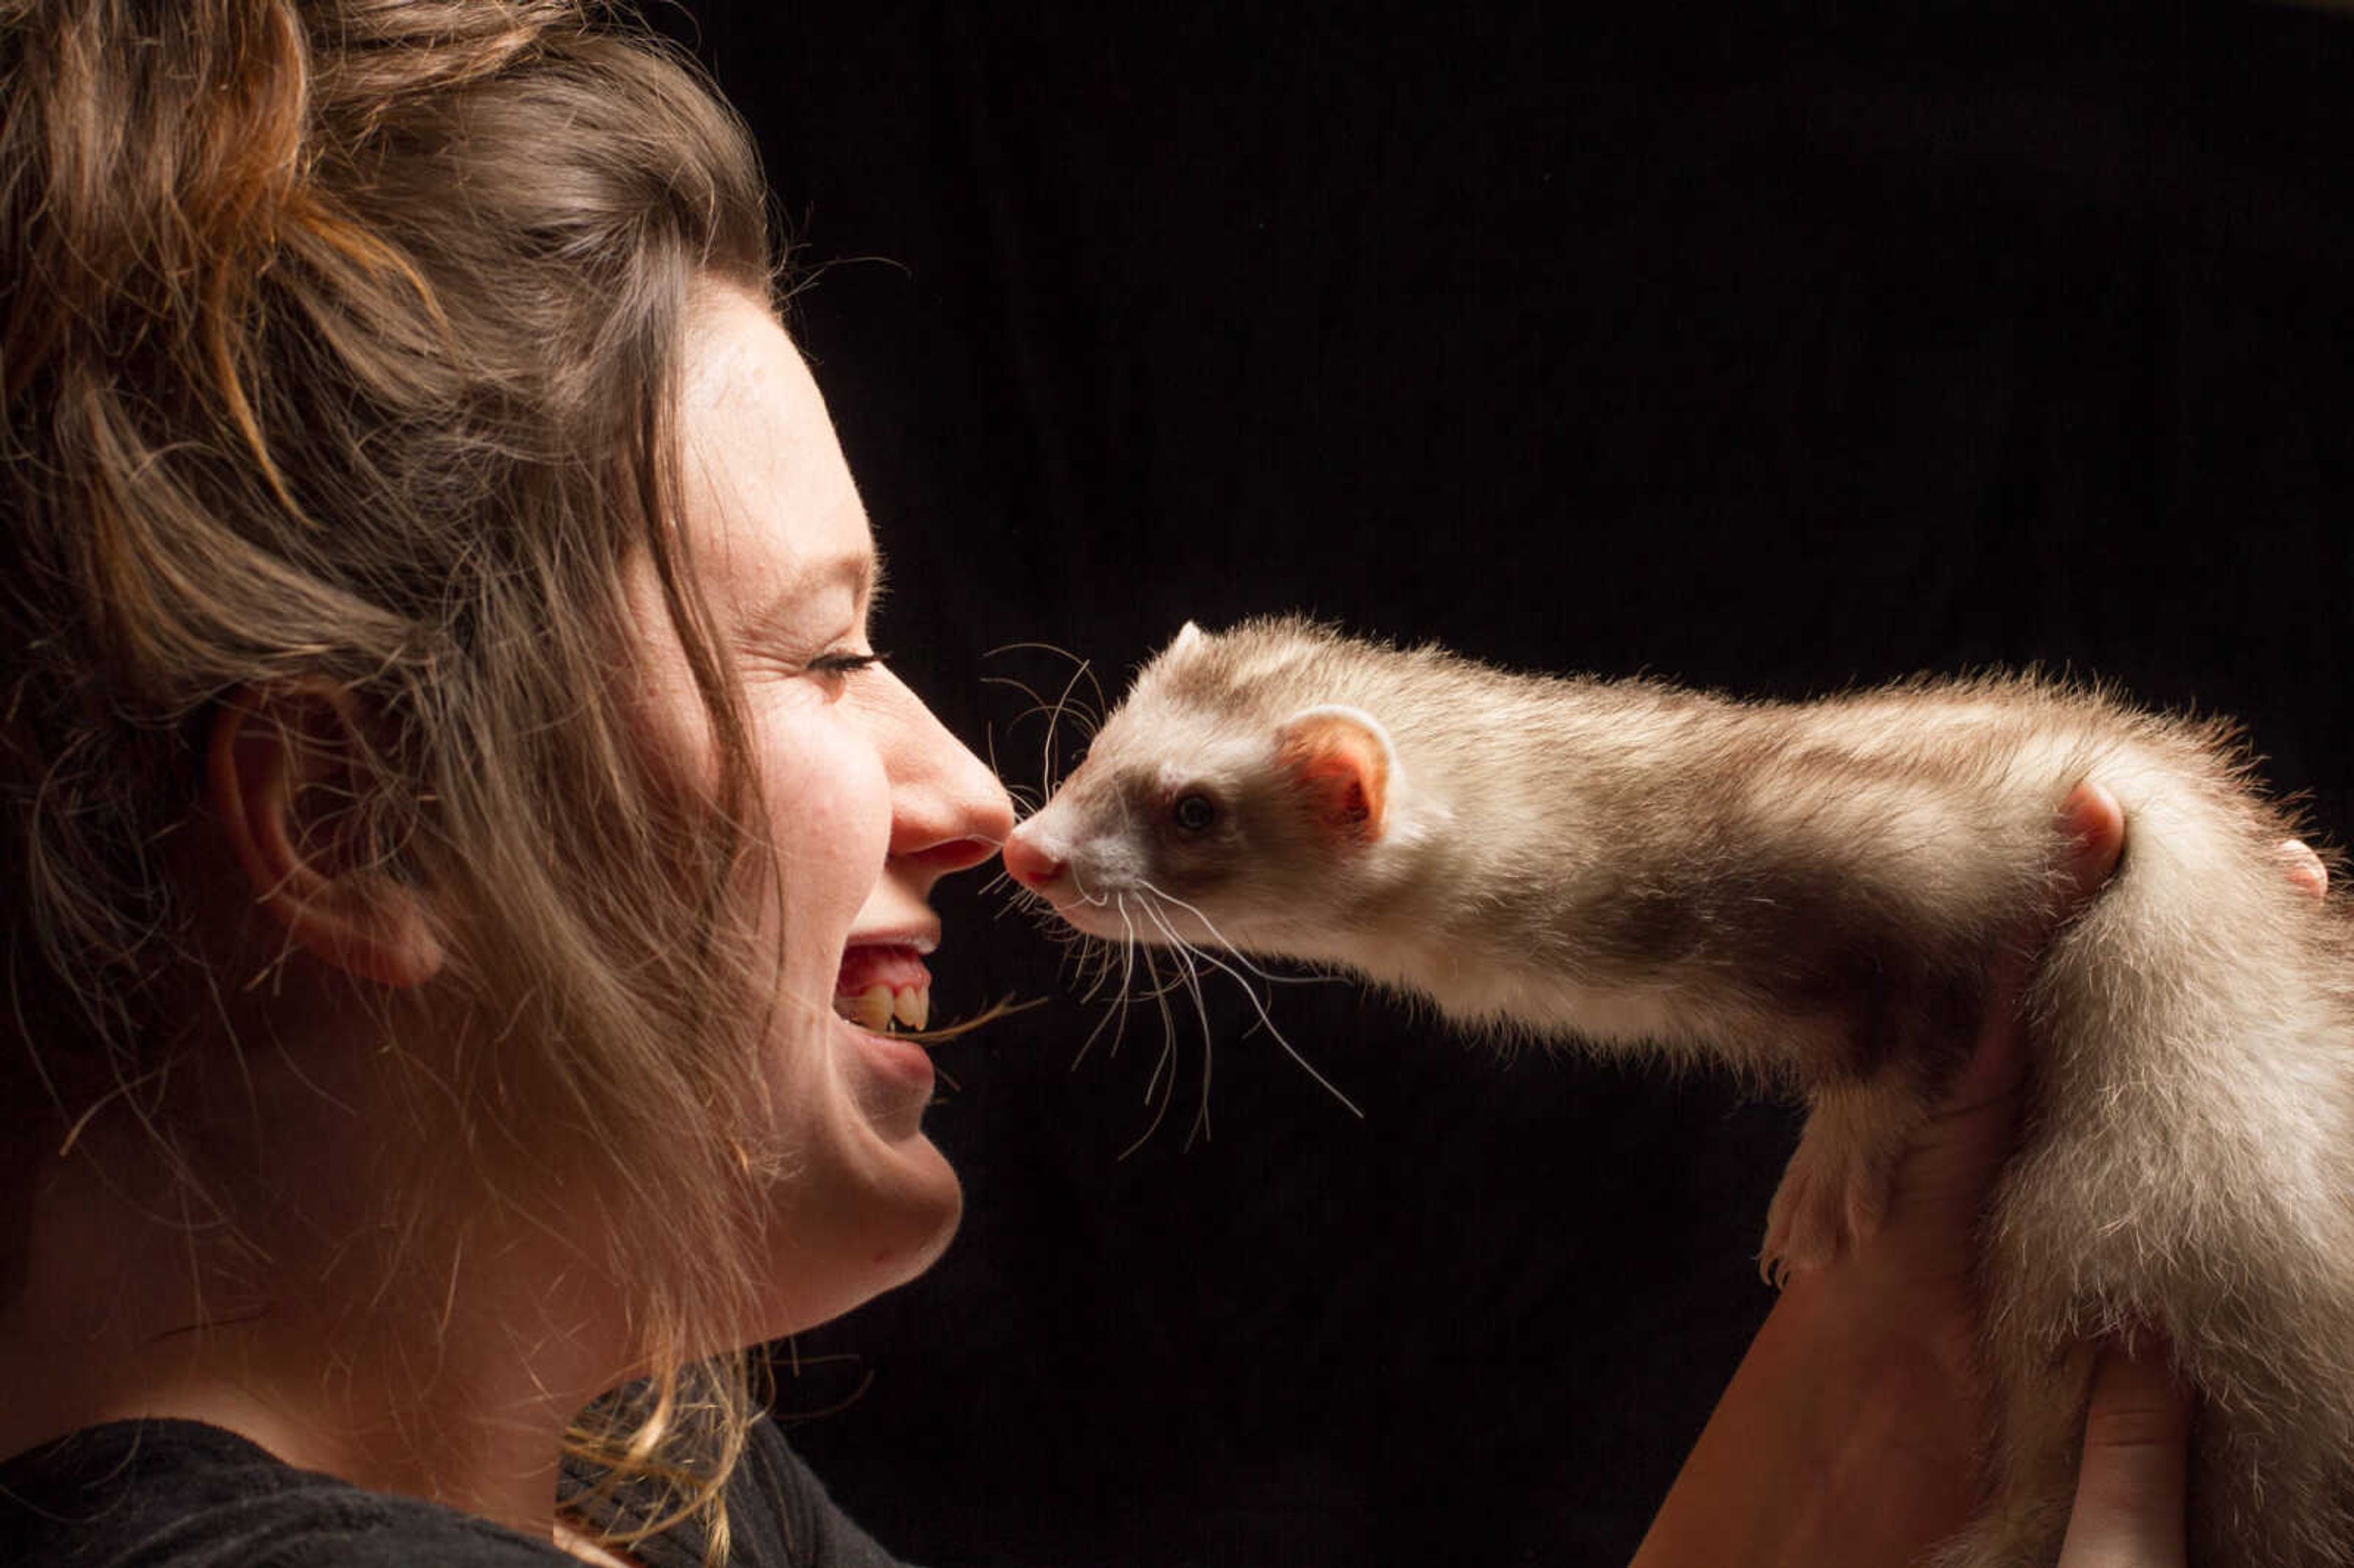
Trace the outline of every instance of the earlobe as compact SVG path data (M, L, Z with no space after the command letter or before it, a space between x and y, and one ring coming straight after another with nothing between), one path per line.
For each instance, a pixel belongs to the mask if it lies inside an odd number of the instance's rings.
M256 904L281 924L292 939L320 960L358 978L393 988L420 985L439 972L445 956L417 889L404 884L350 839L359 741L355 703L339 689L309 684L264 693L245 687L225 697L212 716L206 758L207 802L249 885Z
M1317 828L1333 841L1360 845L1377 843L1384 835L1391 800L1398 780L1394 749L1384 728L1371 715L1355 708L1333 705L1307 708L1286 722L1278 735L1277 759Z

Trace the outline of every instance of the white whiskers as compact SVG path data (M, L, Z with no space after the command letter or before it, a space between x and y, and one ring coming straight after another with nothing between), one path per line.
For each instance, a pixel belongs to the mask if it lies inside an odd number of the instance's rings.
M1254 981L1273 985L1328 983L1328 977L1272 973L1244 953L1194 906L1150 885L1120 893L1079 891L1081 903L1116 914L1123 930L1118 938L1097 938L1059 927L1054 934L1076 953L1082 1001L1105 1003L1102 1013L1076 1053L1071 1066L1076 1072L1108 1033L1106 1058L1116 1057L1126 1036L1129 1011L1139 1003L1151 1003L1160 1013L1161 1039L1143 1095L1153 1114L1145 1129L1120 1155L1123 1160L1148 1142L1166 1119L1179 1088L1181 1029L1171 998L1181 991L1196 1015L1203 1047L1197 1107L1185 1142L1211 1137L1211 1091L1216 1035L1204 981L1205 968L1233 981L1247 1000L1255 1018L1250 1033L1263 1031L1316 1086L1361 1120L1366 1113L1284 1034ZM1180 914L1209 934L1209 941L1196 940L1179 928ZM1046 908L1038 896L1023 890L1012 903Z

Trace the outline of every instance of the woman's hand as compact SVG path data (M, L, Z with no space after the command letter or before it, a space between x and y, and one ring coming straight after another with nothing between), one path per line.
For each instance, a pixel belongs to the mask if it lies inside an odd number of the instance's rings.
M1974 1234L1990 1187L2016 1137L2025 1063L2016 1001L2050 930L2036 930L1994 977L1987 1027L1961 1079L1900 1164L1882 1230L1868 1244L1794 1278L1762 1327L1637 1553L1637 1568L1727 1563L1889 1568L1912 1562L1964 1524L1974 1506L1988 1393L1978 1367ZM2067 1568L2164 1568L2180 1563L2181 1404L2142 1364L2115 1360L2105 1367L2092 1412L2087 1461ZM2105 790L2084 785L2064 805L2072 911L2096 892L2114 868L2124 841L2121 810Z
M2129 1351L2119 1346L2105 1353L2097 1370L2086 1424L2077 1493L2058 1568L2183 1568L2186 1559L2183 1522L2189 1403L2171 1379L2166 1346L2145 1334Z

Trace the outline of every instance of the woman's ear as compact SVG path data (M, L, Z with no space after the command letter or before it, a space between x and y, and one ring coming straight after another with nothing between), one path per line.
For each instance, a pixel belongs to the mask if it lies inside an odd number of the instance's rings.
M207 741L207 801L248 879L257 904L278 920L294 941L320 960L361 979L389 987L419 986L439 972L445 956L418 888L396 876L364 827L361 713L351 694L320 682L269 688L240 688L225 698L213 715Z

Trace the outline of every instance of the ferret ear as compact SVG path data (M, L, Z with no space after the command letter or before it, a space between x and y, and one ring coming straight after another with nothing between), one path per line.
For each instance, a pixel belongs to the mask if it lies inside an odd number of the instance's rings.
M1384 727L1369 713L1349 706L1327 705L1309 708L1293 715L1278 731L1276 761L1308 810L1311 821L1331 840L1367 847L1380 841L1385 830L1389 800L1399 779L1395 752Z
M1169 652L1174 652L1186 649L1202 639L1204 634L1196 622L1189 620L1183 625L1171 644Z

